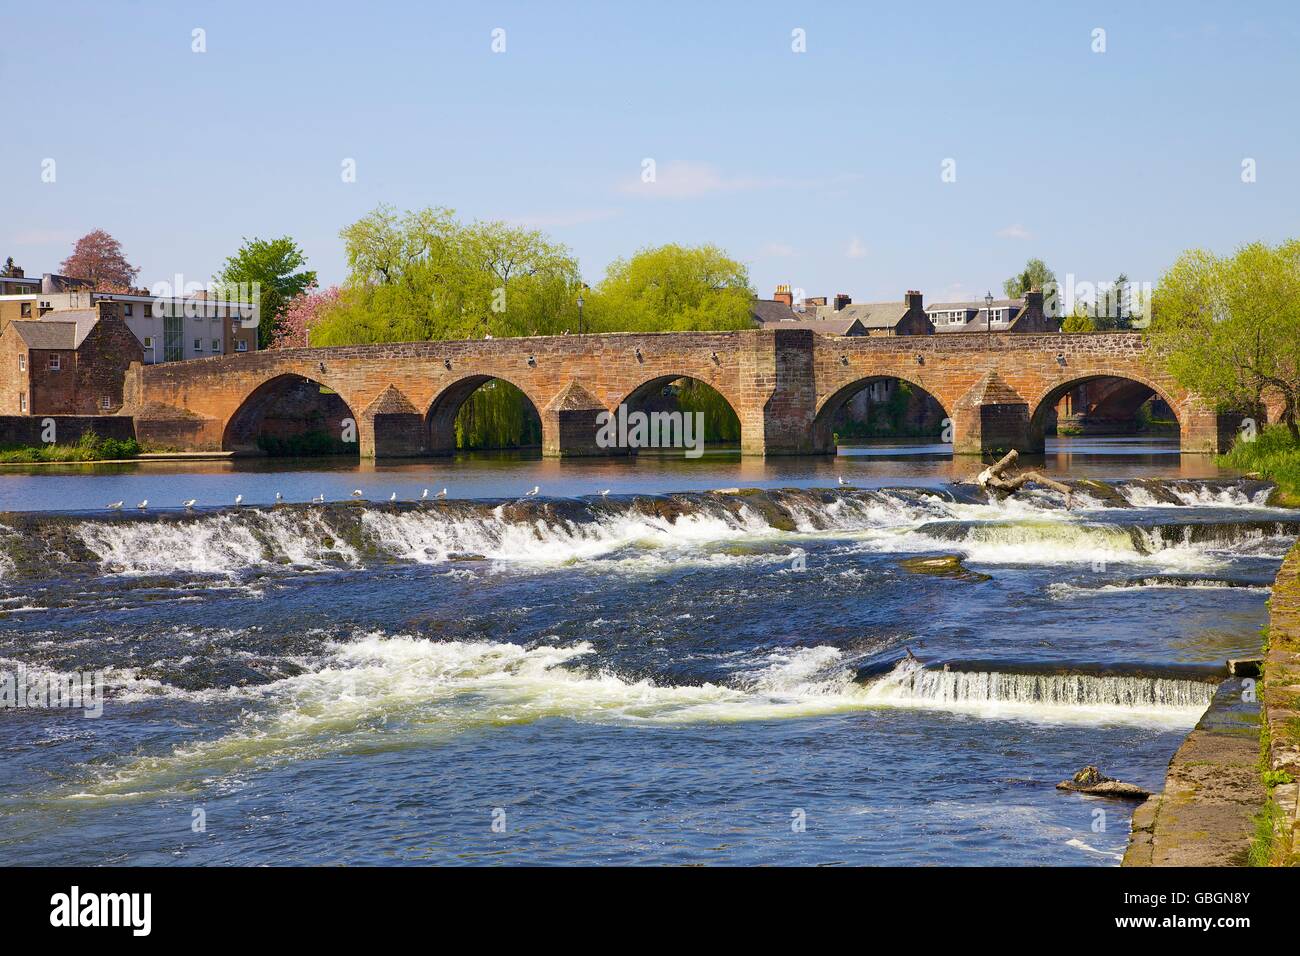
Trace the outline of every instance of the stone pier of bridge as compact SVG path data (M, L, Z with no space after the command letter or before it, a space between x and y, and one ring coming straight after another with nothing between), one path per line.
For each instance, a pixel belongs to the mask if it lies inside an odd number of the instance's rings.
M1041 452L1058 401L1070 389L1099 378L1124 378L1162 398L1177 415L1183 452L1220 451L1236 423L1181 387L1153 361L1138 333L1012 334L954 333L928 336L864 337L827 336L804 329L757 329L731 332L619 333L275 350L133 367L127 373L125 413L133 415L140 440L179 450L256 452L258 430L295 416L292 396L306 388L330 401L311 410L324 433L356 441L362 457L386 458L448 454L455 450L455 419L463 403L476 388L495 378L517 386L539 412L544 455L562 457L626 454L626 449L599 447L598 415L637 404L672 382L686 377L709 385L724 398L739 418L741 453L756 456L831 454L835 413L862 388L879 379L898 379L930 394L945 410L945 436L956 454L986 454L1014 448L1026 453Z

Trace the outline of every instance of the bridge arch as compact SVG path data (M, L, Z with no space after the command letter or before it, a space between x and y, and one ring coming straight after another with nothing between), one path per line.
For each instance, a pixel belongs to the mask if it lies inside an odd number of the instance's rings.
M287 372L269 376L245 396L223 426L221 450L249 453L256 452L287 455L359 453L355 412L345 397L322 381L298 373Z
M461 411L474 393L493 382L501 382L522 394L525 402L525 416L536 431L537 442L528 441L528 446L545 444L548 430L545 416L541 414L544 406L530 390L511 380L497 374L480 373L463 376L443 387L433 398L424 416L428 451L435 455L451 455L457 450L456 422Z
M1040 450L1053 416L1061 400L1069 393L1082 386L1103 385L1107 386L1102 402L1107 408L1107 413L1112 415L1122 411L1130 415L1136 415L1138 408L1153 396L1159 398L1170 408L1181 433L1187 426L1179 401L1166 385L1152 376L1130 369L1096 369L1057 383L1047 389L1032 402L1029 429L1031 442Z
M674 372L653 376L631 389L612 409L616 415L620 406L626 406L629 413L636 411L702 411L705 416L705 442L713 444L741 447L745 438L747 425L740 413L738 404L724 387L715 382L687 372ZM638 449L626 449L634 454Z
M890 370L864 375L842 386L823 400L816 410L812 425L814 441L817 447L833 452L836 446L834 431L836 417L857 395L879 383L898 382L906 385L912 390L930 401L938 412L928 412L930 417L937 417L937 424L942 428L942 419L952 420L952 412L934 391L915 379Z

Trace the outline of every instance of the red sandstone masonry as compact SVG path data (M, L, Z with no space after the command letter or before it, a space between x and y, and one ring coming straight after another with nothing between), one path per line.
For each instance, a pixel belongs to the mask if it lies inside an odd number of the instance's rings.
M982 433L989 409L977 414L961 402L991 370L1024 402L1023 411L1006 395L993 411L998 422L1020 415L1026 446L1041 445L1041 416L1067 388L1089 377L1112 375L1141 381L1162 396L1179 416L1184 451L1213 451L1217 434L1214 412L1182 389L1148 359L1140 335L1131 333L1063 334L955 334L882 338L821 336L807 330L761 330L711 333L620 333L266 351L132 368L126 396L143 439L166 432L171 443L201 451L229 447L229 425L253 392L282 375L305 376L337 392L357 418L362 455L436 452L436 433L394 415L366 413L386 391L385 407L408 407L426 419L439 401L447 406L487 378L500 378L521 388L542 416L544 452L549 455L592 453L573 438L586 427L572 396L585 394L594 399L590 417L670 380L688 375L710 385L726 398L741 420L743 452L750 455L830 452L828 422L835 409L869 378L894 376L931 392L953 418L959 451L977 451L988 445Z

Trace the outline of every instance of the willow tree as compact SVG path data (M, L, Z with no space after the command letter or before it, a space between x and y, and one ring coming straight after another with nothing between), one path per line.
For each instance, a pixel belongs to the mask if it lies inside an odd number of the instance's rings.
M1297 416L1300 411L1300 240L1289 240L1273 247L1259 241L1241 247L1233 255L1221 257L1200 249L1185 252L1161 279L1155 293L1149 340L1174 377L1184 386L1199 393L1222 408L1258 408L1269 396L1281 399L1283 420L1293 441L1300 442Z
M608 266L605 277L591 294L586 326L588 331L664 331L741 329L751 327L750 307L753 296L746 267L715 245L685 246L672 244L642 249L628 259L617 259Z

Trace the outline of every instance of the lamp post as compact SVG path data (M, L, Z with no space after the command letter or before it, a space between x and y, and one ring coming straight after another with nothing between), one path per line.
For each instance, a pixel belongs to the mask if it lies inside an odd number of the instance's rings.
M991 347L992 323L992 309L993 297L991 292L987 292L984 299L986 307L986 325L988 340Z
M584 304L585 304L582 290L585 286L579 288L579 294L577 300L577 304L579 312L579 334L583 334L585 330L583 314Z

